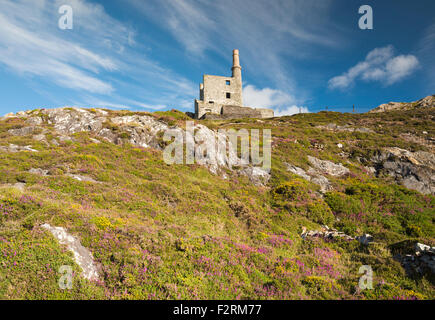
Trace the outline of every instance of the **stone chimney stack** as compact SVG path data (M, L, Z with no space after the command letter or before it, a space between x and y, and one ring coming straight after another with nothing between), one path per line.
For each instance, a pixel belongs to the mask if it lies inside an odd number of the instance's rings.
M201 100L203 101L204 99L204 85L202 82L200 85L200 95L199 93L200 97L200 101Z
M238 49L234 49L233 52L233 60L232 73L232 77L236 78L240 83L240 87L242 82L241 69L242 69L240 65L239 55L239 51Z

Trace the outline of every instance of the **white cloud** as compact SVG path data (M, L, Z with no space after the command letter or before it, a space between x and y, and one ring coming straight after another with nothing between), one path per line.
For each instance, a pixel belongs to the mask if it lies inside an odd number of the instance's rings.
M411 74L418 67L419 63L418 59L412 55L400 55L388 61L386 67L386 77L389 85L390 84L397 82Z
M309 113L309 111L307 107L302 107L294 105L286 108L275 110L275 116L284 116L291 115L299 113Z
M248 85L243 88L243 99L244 105L251 107L258 108L272 108L275 112L275 116L279 116L290 115L295 114L300 112L309 113L308 108L295 105L295 99L289 94L279 90L268 88L258 89L252 85Z
M331 78L328 83L330 89L343 89L351 87L357 79L361 79L365 81L378 81L387 86L402 80L414 72L419 67L419 60L413 55L404 55L394 56L394 48L390 46L380 48L376 48L368 53L364 61L360 62L341 75Z
M257 108L269 108L273 107L286 105L294 102L294 98L288 94L279 90L268 88L258 89L252 85L246 85L243 89L243 99L244 105Z

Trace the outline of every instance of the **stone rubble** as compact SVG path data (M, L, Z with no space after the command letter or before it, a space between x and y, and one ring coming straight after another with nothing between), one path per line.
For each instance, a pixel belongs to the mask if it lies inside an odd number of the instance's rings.
M302 231L301 236L304 240L308 237L318 237L330 240L338 239L342 239L350 241L355 240L359 241L363 245L369 245L373 240L373 236L366 234L360 236L354 237L348 235L343 232L337 230L333 228L329 228L327 225L323 225L320 230L313 230L307 231L306 227L302 227Z
M314 230L308 231L304 226L301 235L302 238L305 239L308 237L318 237L332 240L340 238L346 240L355 240L355 237L350 236L333 228L329 228L329 227L325 225L326 226L322 226L321 230Z

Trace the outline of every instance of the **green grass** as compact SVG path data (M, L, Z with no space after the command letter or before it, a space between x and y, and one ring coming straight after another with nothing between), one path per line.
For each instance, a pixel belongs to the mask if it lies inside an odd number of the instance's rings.
M427 146L404 141L399 135L409 132L423 137L422 130L433 136L435 129L424 110L417 111L358 115L325 112L270 119L259 122L255 120L202 122L214 128L271 128L273 139L272 177L267 187L254 187L245 176L230 175L226 180L197 165L166 165L160 151L135 147L128 144L116 145L103 141L98 144L92 142L88 133L74 134L75 141L47 146L28 137L11 137L6 130L25 126L21 119L10 119L0 124L0 145L30 145L41 152L0 153L0 290L0 298L7 299L356 299L433 299L435 295L433 279L426 276L411 279L393 258L397 245L405 241L420 241L434 246L434 196L422 195L391 183L388 177L375 178L366 174L357 157L370 158L371 153L384 146L395 146L411 150L430 150ZM57 243L49 233L39 226L44 223L64 227L90 249L101 268L101 282L91 282L80 277L80 269L74 262L71 253ZM286 171L285 162L308 169L307 155L342 163L352 172L341 178L328 177L336 190L320 197L317 186ZM375 236L376 244L365 248L356 241L325 241L321 239L300 239L301 228L316 229L325 223L351 235L369 232ZM374 290L358 291L359 267L366 264L371 265L374 271ZM62 290L57 286L60 265L72 265L76 274L72 290ZM332 132L315 127L330 123L371 128L373 133ZM166 112L155 112L153 116L171 125L180 124L189 119L183 113L173 110ZM66 176L67 172L89 176L101 183L81 182ZM28 173L29 168L50 169L50 175L43 177ZM336 143L342 143L351 163L340 157ZM9 185L25 181L26 187L23 192ZM133 114L129 112L113 111L114 115Z

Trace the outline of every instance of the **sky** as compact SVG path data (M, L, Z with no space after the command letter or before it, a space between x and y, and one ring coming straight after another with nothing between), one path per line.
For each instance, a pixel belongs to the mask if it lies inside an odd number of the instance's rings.
M0 115L23 110L69 106L151 111L177 109L183 111L193 111L203 74L231 76L232 49L239 49L242 68L244 105L254 107L274 108L276 115L285 115L301 112L317 112L325 109L350 113L354 105L357 112L365 112L383 103L394 101L414 101L435 93L435 0L385 0L381 1L353 0L111 0L0 0ZM370 5L373 13L373 29L360 29L359 22L364 13L358 13L361 5ZM65 11L58 12L64 4L72 8L72 20L64 19ZM59 28L59 20L65 24L72 22L72 29Z

